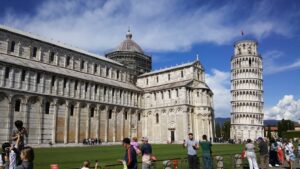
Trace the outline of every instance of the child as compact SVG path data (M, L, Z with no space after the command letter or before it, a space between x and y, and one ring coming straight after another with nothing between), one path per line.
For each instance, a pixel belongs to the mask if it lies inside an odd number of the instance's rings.
M90 161L86 160L85 162L84 160L83 167L80 169L89 169L90 165Z
M33 169L33 167L34 153L33 148L29 147L24 147L21 152L21 158L22 162L20 166L19 164L15 169Z

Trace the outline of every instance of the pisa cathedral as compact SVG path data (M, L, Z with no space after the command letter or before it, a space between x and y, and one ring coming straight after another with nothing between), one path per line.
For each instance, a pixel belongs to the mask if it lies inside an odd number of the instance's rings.
M131 32L127 32L125 40L114 50L103 57L35 35L4 26L0 26L0 142L9 141L16 120L22 120L29 133L27 140L28 144L69 143L80 143L86 138L97 138L105 142L119 142L125 137L149 137L150 141L155 143L180 142L185 139L188 132L193 132L198 140L204 133L210 138L214 138L214 120L213 93L205 82L205 74L203 65L198 60L177 66L151 72L152 66L151 57L145 54L140 46L133 41Z
M231 135L230 137L236 141L243 141L248 139L255 140L259 137L264 137L263 120L263 77L262 75L263 71L262 62L262 58L257 49L258 47L258 42L251 40L243 40L238 42L234 46L234 55L231 60L231 91L232 99L231 106L232 104L231 123Z

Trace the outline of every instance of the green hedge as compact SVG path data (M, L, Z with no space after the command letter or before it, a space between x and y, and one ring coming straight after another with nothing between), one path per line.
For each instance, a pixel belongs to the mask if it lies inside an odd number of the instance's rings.
M300 131L288 131L286 132L283 133L283 138L300 138Z

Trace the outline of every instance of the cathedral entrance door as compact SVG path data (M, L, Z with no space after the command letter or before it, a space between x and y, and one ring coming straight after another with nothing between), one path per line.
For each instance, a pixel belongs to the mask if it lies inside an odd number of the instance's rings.
M175 131L173 130L169 131L171 132L171 142L173 143L175 140Z

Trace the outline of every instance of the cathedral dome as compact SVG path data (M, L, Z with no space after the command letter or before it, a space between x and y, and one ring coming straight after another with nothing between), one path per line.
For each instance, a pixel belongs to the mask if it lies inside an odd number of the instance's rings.
M136 42L132 40L132 35L129 29L128 32L126 34L126 39L122 42L121 43L114 51L126 51L133 52L144 53L142 49Z

